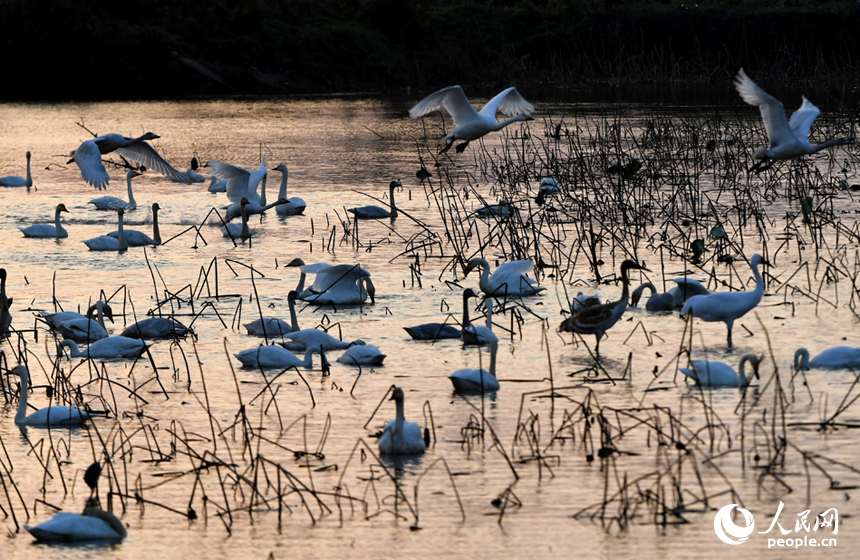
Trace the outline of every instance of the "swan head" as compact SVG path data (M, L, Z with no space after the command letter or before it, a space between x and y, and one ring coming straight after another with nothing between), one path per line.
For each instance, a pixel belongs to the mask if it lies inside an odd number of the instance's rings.
M247 198L243 197L240 202L241 207L244 207L248 205L249 204L249 200Z
M157 202L152 204L152 208L153 214L157 212L160 208L159 204Z
M470 298L478 298L478 295L471 288L467 288L464 292L463 297L464 295L464 299L468 300Z
M148 132L139 138L142 140L149 140L158 139L161 137L152 132Z
M293 258L286 266L298 267L305 266L305 262L300 258Z
M402 183L398 180L392 180L389 185L389 190L392 191L398 187L402 189Z
M19 377L23 378L29 374L27 367L25 365L21 364L12 369L11 373Z
M31 159L31 152L29 151L26 152L26 157L28 160Z
M754 254L750 261L751 265L751 266L756 267L765 262L763 258L760 254Z
M142 172L137 170L131 169L127 174L127 180L129 181L134 177L142 175ZM141 169L143 169L142 166Z
M365 346L366 344L366 342L360 339L358 339L350 343L348 347L357 346Z
M64 348L68 347L69 348L76 351L79 351L77 344L73 341L68 339L64 339L58 346L57 351L57 356L63 356L64 352Z
M65 205L61 203L61 204L58 205L56 209L59 212L69 212Z
M294 302L299 299L298 298L298 294L295 290L291 290L288 294L287 298L289 302Z
M468 262L465 271L466 277L474 269L478 267L482 267L487 262L479 257L475 257Z
M199 163L196 157L196 156L191 158L191 169L195 171L199 168Z
M394 387L392 390L392 395L390 399L388 400L393 400L397 402L403 402L404 398L404 394L402 389L399 387Z
M288 175L288 168L286 164L282 163L276 167L271 170L275 171L279 171L286 175L287 173Z
M631 269L635 269L647 271L651 271L645 266L640 264L635 261L629 259L622 262L621 267L621 273L622 281L628 282L627 277L627 271Z

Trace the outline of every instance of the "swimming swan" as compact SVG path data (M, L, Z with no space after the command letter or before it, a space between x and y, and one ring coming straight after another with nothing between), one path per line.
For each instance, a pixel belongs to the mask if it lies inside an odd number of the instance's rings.
M225 192L226 194L228 180L219 180L216 176L212 175L210 184L208 188L208 192L217 193Z
M637 307L644 290L649 288L651 295L646 303L646 310L653 312L660 311L669 311L682 308L686 300L696 295L709 295L711 292L696 280L689 278L679 277L674 279L676 286L672 288L667 292L662 294L658 293L656 287L650 282L643 283L632 292L630 306Z
M740 374L736 373L731 367L721 362L701 361L694 361L690 363L692 369L684 368L678 368L682 373L694 380L700 385L714 387L724 386L737 387L743 387L749 384L753 376L759 378L759 366L760 358L753 354L747 354L740 359ZM753 373L748 378L745 374L745 365L747 361L752 362L754 369Z
M327 351L345 349L357 345L365 345L364 341L359 339L351 342L342 341L323 331L318 329L304 329L299 331L287 333L282 337L303 345L305 349L313 347L320 347Z
M413 340L433 340L461 338L461 330L453 325L441 323L428 323L404 328ZM462 326L469 325L469 318L468 301L469 297L477 297L471 289L465 289L463 296L463 319ZM466 294L471 292L471 295Z
M385 209L375 205L371 205L347 209L347 211L353 214L356 219L380 219L389 218L393 219L397 217L398 211L395 203L394 194L395 189L401 185L396 181L391 181L389 185L389 191L390 209Z
M159 339L185 337L190 330L180 322L171 319L160 317L152 317L140 321L129 326L119 335L123 337L135 339Z
M396 409L396 415L395 420L387 422L378 441L378 448L381 455L411 455L424 454L426 447L422 430L418 424L405 421L404 412L404 394L402 389L394 386L391 399L395 401Z
M604 333L620 320L627 307L629 292L628 270L633 269L647 270L645 267L631 260L624 260L621 265L621 278L623 286L621 297L616 301L587 307L565 319L559 326L559 332L575 332L581 334L594 334L596 338L595 354L599 357L599 344Z
M849 369L856 370L860 369L860 348L840 346L828 349L822 352L810 361L810 355L808 350L804 348L799 348L796 352L794 358L794 366L795 370L812 368L831 369Z
M135 170L130 170L127 174L127 184L128 202L114 196L108 196L98 197L88 202L94 204L97 210L115 210L121 208L125 210L132 210L136 209L137 205L133 195L132 186L132 178L142 174Z
M36 224L23 228L19 228L25 237L34 238L68 238L68 231L62 225L60 219L60 212L69 212L63 203L57 205L55 212L55 223L53 226L48 224Z
M723 321L726 325L728 330L727 335L727 345L732 347L732 329L734 320L741 317L758 305L762 298L764 290L764 282L758 268L763 261L762 257L756 253L749 262L757 285L753 291L733 292L720 292L696 296L688 299L682 308L681 313L685 315L690 311L693 316L708 322Z
M26 179L19 176L7 176L0 178L0 187L25 187L30 188L33 184L31 173L31 153L27 150L26 155L27 162Z
M67 311L52 313L41 312L41 318L46 321L51 328L57 329L62 324L66 322L78 319L85 319L94 317L97 311L99 302L102 304L102 311L104 315L109 317L113 321L112 307L107 303L100 300L88 308L86 315L81 314L77 312Z
M290 351L280 346L274 345L268 345L245 350L234 355L245 367L264 368L279 368L302 367L306 369L312 368L312 355L314 352L321 353L323 362L327 368L329 364L320 347L310 347L306 349L304 359L301 359Z
M64 338L80 342L92 342L108 337L104 320L104 308L105 304L100 299L95 305L97 314L95 320L88 317L74 318L59 323L57 329ZM108 311L107 315L113 323L112 311L108 305Z
M117 251L122 252L127 250L129 246L124 234L123 225L123 220L124 210L120 207L117 211L118 215L118 229L116 237L104 236L82 241L91 251Z
M487 345L499 339L492 329L492 318L493 302L492 298L485 299L486 313L486 326L476 326L469 324L464 324L461 334L464 344ZM478 296L471 290L464 294L464 304L466 304L469 297L476 297ZM468 317L464 314L464 320L468 321Z
M480 289L489 296L524 295L534 295L546 289L543 287L535 286L536 282L525 274L534 269L533 261L529 260L514 261L505 263L500 266L490 275L489 264L485 258L475 257L469 261L465 271L466 276L477 267L481 267L481 274L479 280Z
M174 181L179 180L180 172L171 166L146 140L158 139L160 137L150 131L141 136L136 138L125 137L119 134L113 133L105 135L83 142L78 149L72 152L73 161L77 164L85 181L97 189L104 190L109 183L109 177L101 158L104 154L115 152L119 155L137 162L148 168L152 169Z
M153 237L151 238L142 232L137 230L124 230L125 237L129 246L137 247L140 246L157 246L161 244L161 239L158 218L158 212L160 209L159 203L152 203L152 221ZM107 234L110 237L116 238L119 233L115 231Z
M320 305L342 305L363 304L370 296L371 302L375 303L375 287L370 279L370 272L356 265L343 264L324 267L314 267L317 271L313 285L307 290L299 294L300 299L309 303ZM308 267L302 266L303 273Z
M449 377L454 387L455 391L464 393L483 392L490 392L499 390L500 386L495 375L496 373L496 359L498 347L498 341L493 341L489 343L490 357L490 362L489 371L482 369L471 369L467 368L458 370L452 373Z
M240 210L242 219L241 224L227 223L221 230L224 237L229 237L235 239L245 240L252 237L253 233L248 226L248 218L247 207L249 203L248 198L243 198L240 203Z
M456 151L462 153L471 140L475 140L493 131L497 131L514 122L530 120L530 114L534 109L533 105L524 99L515 87L509 87L490 100L479 112L475 110L465 95L461 87L457 85L444 88L426 97L410 109L410 118L416 119L444 107L453 116L455 128L443 139L448 143L439 153L444 153L452 146L455 140L465 140L465 142L457 146ZM511 118L497 123L495 115L498 110Z
M769 141L768 148L758 148L752 156L759 161L753 166L752 171L761 171L773 165L774 161L794 158L814 153L832 146L851 144L851 140L844 138L833 140L814 146L809 143L808 136L812 124L821 111L804 96L802 104L792 115L790 120L787 120L783 104L775 98L767 93L748 77L741 67L735 79L735 87L744 101L760 108Z
M386 355L381 353L377 346L373 345L352 345L342 355L338 357L336 361L343 364L361 366L361 365L376 366L382 365Z
M288 204L280 204L275 207L276 211L279 215L299 215L303 213L306 208L306 204L304 200L298 197L287 198L288 166L282 163L272 170L282 172L282 178L278 198L288 200Z
M10 372L20 378L20 391L19 404L15 419L15 423L20 426L46 427L69 426L77 426L82 424L91 416L86 412L72 406L58 405L42 408L27 416L28 406L29 372L25 365L18 365Z
M63 348L68 347L72 358L113 359L127 359L139 357L146 350L146 344L140 340L135 339L122 336L111 336L92 343L83 351L80 350L75 342L71 340L63 340L58 348L58 356L63 354Z

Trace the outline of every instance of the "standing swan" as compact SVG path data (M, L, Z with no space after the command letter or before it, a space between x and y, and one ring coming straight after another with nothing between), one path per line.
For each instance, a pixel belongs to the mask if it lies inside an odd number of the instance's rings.
M98 197L88 202L94 204L97 210L115 210L122 208L125 210L135 210L137 206L133 195L131 179L142 174L135 170L130 170L127 174L127 184L128 202L114 196L108 196Z
M500 266L490 276L489 263L485 258L475 257L469 261L465 270L466 277L474 268L481 267L481 272L479 283L480 289L489 296L515 296L534 295L546 288L535 286L536 281L525 275L534 268L533 261L529 260L514 261L505 263Z
M695 296L687 300L680 312L685 315L689 312L694 316L708 322L723 321L726 325L728 330L727 337L727 346L732 347L732 329L734 320L741 317L758 305L762 298L764 290L764 282L758 268L763 261L761 255L755 254L749 262L756 282L755 290L740 292L721 292Z
M281 204L275 207L276 211L279 215L299 215L303 213L306 207L306 203L303 199L296 197L288 198L288 204ZM282 178L278 198L281 199L287 199L288 166L282 163L272 170L282 172Z
M614 302L609 302L585 308L564 320L559 327L559 332L576 332L580 334L594 334L597 340L595 352L599 358L599 347L600 341L606 330L610 329L620 319L627 307L629 291L628 269L648 270L645 267L631 260L624 260L621 265L621 278L623 287L620 299Z
M392 391L392 396L390 400L395 400L396 414L395 420L387 422L378 441L378 448L381 455L411 455L424 454L426 446L421 428L418 424L405 421L404 412L404 394L402 388L394 387Z
M115 133L108 134L83 142L77 149L72 152L73 161L77 164L85 181L97 189L104 190L109 183L109 176L100 157L104 154L114 152L123 157L133 160L166 176L172 180L181 182L181 173L170 165L146 140L158 139L160 137L150 131L141 136L136 138L125 137Z
M30 188L33 184L31 173L31 153L28 151L26 155L27 162L26 179L19 176L7 176L0 178L0 187L25 187Z
M19 228L25 237L36 238L68 238L68 231L62 225L60 219L60 212L69 212L63 203L57 205L55 212L55 223L53 226L48 224L36 224L23 228Z
M123 218L124 210L120 207L117 211L118 215L118 229L116 237L103 236L83 241L92 251L117 251L122 252L127 251L129 246L124 234L123 225Z
M15 423L20 426L31 426L38 427L77 426L83 424L90 416L86 411L82 411L72 406L58 405L43 408L27 416L28 406L29 372L25 365L18 365L10 372L20 378L20 391L19 404L15 419Z
M124 234L126 238L128 245L136 247L141 246L156 246L161 245L161 239L158 218L158 212L160 209L159 203L152 203L152 221L153 237L151 238L142 232L137 230L124 230ZM110 237L116 238L119 233L115 231L107 234Z
M690 363L692 369L684 368L678 368L682 373L702 386L717 387L721 386L744 387L748 385L754 375L758 379L760 358L753 354L747 354L741 358L739 367L740 374L736 373L731 367L721 362L701 361L694 361ZM747 361L752 362L754 369L753 373L748 378L745 374L745 365Z
M469 143L493 131L497 131L514 122L530 120L530 114L534 109L533 105L524 99L515 87L509 87L490 100L479 112L474 109L459 85L442 89L426 97L410 109L410 118L416 119L439 109L444 106L454 119L455 128L443 139L448 143L439 153L443 153L450 149L455 140L466 140L455 148L458 153L463 152ZM511 118L497 123L495 115L498 110Z
M811 360L808 349L800 348L796 351L794 358L794 370L814 368L829 369L849 369L856 370L860 369L860 348L840 346L827 349Z
M792 114L790 121L786 119L785 110L782 103L767 93L748 77L741 67L735 79L735 86L742 99L749 104L759 106L769 140L769 147L755 150L753 157L758 160L751 170L759 172L772 166L774 161L794 158L814 153L832 146L851 144L851 140L844 138L833 140L814 146L809 143L808 136L812 124L821 111L803 96L802 106Z
M353 214L356 219L381 219L388 218L395 219L399 213L395 203L394 196L394 191L401 184L397 181L391 181L389 185L389 189L390 209L388 210L375 205L371 205L348 209L347 211Z

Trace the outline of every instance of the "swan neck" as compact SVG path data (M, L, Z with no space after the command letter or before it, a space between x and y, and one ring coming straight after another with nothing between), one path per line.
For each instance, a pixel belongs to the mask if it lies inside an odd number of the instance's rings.
M103 305L101 300L96 302L97 317L97 321L106 331L106 326L104 321L103 312Z
M497 344L493 344L490 348L490 362L489 371L491 375L496 376L496 368L497 348Z
M27 160L26 173L26 177L25 184L27 188L31 187L33 183L31 173L31 158L28 154Z
M126 238L124 234L123 219L123 214L119 214L118 225L118 233L117 237L119 242L119 250L124 251L128 249L128 244Z
M500 130L505 127L515 122L520 121L524 121L526 116L527 115L521 114L505 120L496 124L493 130L496 131Z
M401 399L395 401L396 407L396 414L394 428L394 432L398 434L402 433L402 427L405 422L404 407L404 401Z
M158 220L158 209L153 207L153 239L156 245L161 245L162 240L161 238L159 225Z
M463 313L462 328L465 329L470 326L470 321L468 303L469 298L464 291L463 300Z
M391 186L389 190L390 190L390 218L397 218L398 212L395 202L395 194L394 196L395 187Z
M15 423L20 424L26 420L28 407L27 406L29 383L29 373L20 377L20 392L18 409L15 418Z
M300 329L298 323L296 311L295 306L295 300L291 298L288 298L288 302L290 315L291 327L291 332L298 332ZM303 281L304 276L303 274L302 281Z
M266 202L266 193L267 175L263 175L261 180L262 184L261 185L261 189L259 201L259 205L264 207L267 206Z
M240 235L241 238L244 239L251 237L250 230L248 226L248 217L246 207L246 205L242 205L241 208L242 225Z
M300 279L297 286L295 290L297 294L301 294L304 290L305 283L306 279L306 274L305 272L301 272L300 277Z
M487 298L485 303L486 307L486 327L492 331L492 320L493 304L491 298Z
M746 376L745 371L746 363L758 359L755 355L751 354L747 354L742 357L740 362L739 369L739 374L740 380L743 386L748 385L752 378L755 374L755 368L750 376Z
M803 368L808 368L808 366L810 355L808 350L804 348L801 348L796 351L794 358L794 369L797 370Z
M132 183L132 178L130 175L127 179L127 191L129 202L129 204L134 205L136 205L136 203L133 196Z
M288 174L287 170L282 172L282 177L279 192L278 198L282 198L287 199L287 190Z
M64 228L61 223L61 219L60 217L61 211L58 207L55 211L55 228L58 234L59 235L63 235L68 234Z

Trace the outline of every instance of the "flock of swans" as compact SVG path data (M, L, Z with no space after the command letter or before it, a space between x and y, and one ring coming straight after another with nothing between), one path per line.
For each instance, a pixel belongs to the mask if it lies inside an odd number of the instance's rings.
M255 346L234 354L243 366L262 369L312 368L316 353L323 368L331 367L326 353L342 351L336 362L356 366L381 366L386 356L377 347L362 340L344 342L319 329L301 329L295 307L297 300L316 305L362 305L375 302L376 290L369 271L356 265L307 264L298 258L287 264L300 270L298 286L288 294L290 321L267 316L245 325L247 334L281 342ZM645 305L646 312L670 312L678 310L706 322L725 322L728 347L732 346L732 324L756 307L763 297L764 283L759 267L765 263L759 254L749 260L756 288L745 291L712 293L694 279L678 278L670 291L660 295L651 282L642 283L630 296L630 270L649 271L631 259L620 264L621 293L619 299L601 304L599 298L579 295L571 304L570 314L559 326L557 331L596 336L595 359L599 359L601 338L619 321L629 306L637 306L647 289L651 291ZM461 324L429 323L404 328L414 340L461 339L465 345L487 346L489 354L489 368L459 369L448 376L455 392L484 394L501 390L496 374L498 338L493 331L492 313L494 299L540 297L545 289L527 275L535 268L530 259L504 263L492 271L488 260L476 256L465 265L465 276L480 269L477 281L486 306L486 325L472 325L469 316L470 300L479 296L472 288L463 289L463 312ZM57 348L58 356L68 352L72 358L125 359L140 357L149 347L146 340L170 339L185 336L190 330L174 319L152 318L133 324L118 335L110 336L104 318L114 321L110 304L99 301L84 315L69 313L43 314L42 318L62 339ZM270 170L281 173L280 189L274 203L266 200L267 162L264 156L258 168L251 170L213 160L207 163L212 176L208 191L226 193L225 221L241 218L241 224L227 223L223 234L244 240L252 236L247 217L274 209L280 215L301 215L307 207L303 199L287 196L288 167L282 163ZM454 128L444 139L443 153L460 139L456 152L462 152L469 142L511 124L528 120L534 108L513 86L496 95L479 112L474 109L458 85L432 93L409 110L413 120L445 108L454 119ZM758 167L850 142L842 138L813 147L808 141L809 128L820 111L806 99L788 121L781 103L762 90L740 69L735 86L745 102L760 107L770 145L755 152ZM150 132L134 139L111 133L83 142L72 154L84 180L97 189L105 189L111 181L101 157L113 152L182 183L206 182L194 158L187 172L178 172L147 142L160 137ZM123 215L137 208L131 182L142 173L135 168L127 172L128 201L107 195L90 201L98 210L117 211L118 229L110 234L83 241L92 251L127 251L129 247L161 244L158 220L159 203L152 204L153 236L123 228ZM386 424L377 445L380 453L394 455L421 454L427 449L426 434L417 424L405 420L404 388L392 387L391 400L395 401L395 419ZM59 514L50 523L27 529L38 538L59 540L57 526L83 526L79 534L67 531L61 539L123 538L125 529L90 505L83 515ZM15 424L36 427L80 425L90 419L89 412L70 406L53 405L28 414L29 371L20 364L11 371L20 378L20 398ZM749 353L741 358L738 372L724 363L694 360L680 371L701 386L746 386L758 372L760 358ZM795 368L860 368L860 348L835 347L811 359L807 349L799 349L795 356ZM399 213L394 200L399 181L389 183L389 207L365 206L348 209L355 219L395 219ZM55 209L54 225L38 224L20 229L26 238L66 238L70 235L61 222L61 214L69 211L63 203ZM0 335L6 334L12 321L5 289L6 271L0 268ZM28 151L26 177L0 177L0 187L32 186ZM539 198L558 194L561 185L547 177L541 181ZM512 209L488 206L483 216L504 219ZM498 111L510 117L500 123L495 119ZM752 363L754 372L747 378L745 364ZM309 287L305 287L307 274L315 276Z

